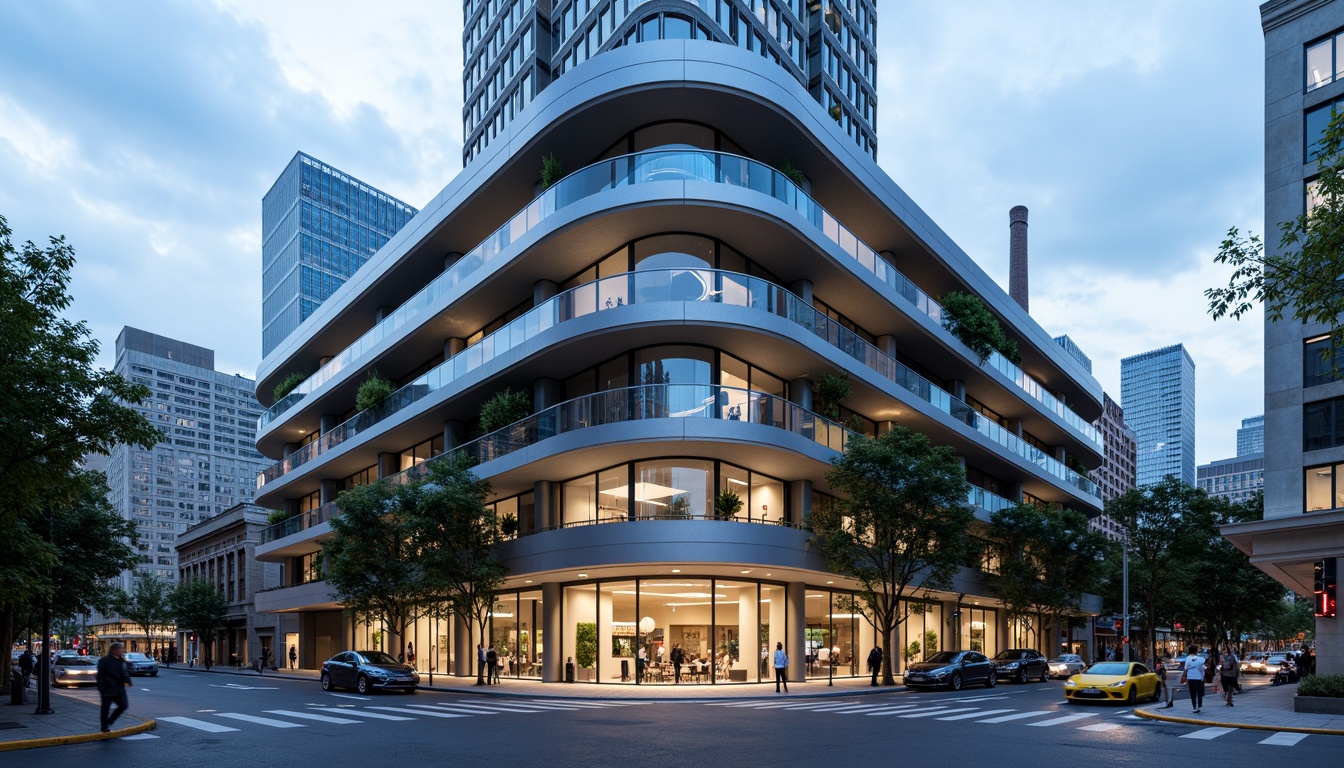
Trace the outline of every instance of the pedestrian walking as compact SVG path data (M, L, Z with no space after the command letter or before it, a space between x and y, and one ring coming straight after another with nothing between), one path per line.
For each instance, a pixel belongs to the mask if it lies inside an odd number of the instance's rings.
M36 658L30 647L25 649L24 653L19 657L19 668L23 678L23 683L25 688L29 687L31 678L36 664Z
M486 664L487 660L485 647L483 643L478 643L477 653L478 665L478 680L476 684L478 686L487 684L486 677Z
M645 676L645 671L648 661L646 646L641 646L638 651L636 662L636 680L643 683Z
M1206 659L1198 655L1198 647L1192 646L1187 649L1187 658L1184 665L1180 684L1187 685L1194 713L1199 713L1202 708L1205 687Z
M289 650L288 656L289 660L289 666L291 670L296 669L297 655L297 651L296 646L292 644Z
M871 686L878 686L878 675L881 667L883 656L883 652L881 646L875 646L870 653L868 657L867 662L871 675Z
M115 641L110 647L108 655L100 659L97 666L96 681L101 700L100 715L101 732L108 733L112 725L128 708L128 699L126 691L132 684L131 678L124 659L124 644ZM109 715L109 710L114 703L117 709Z
M675 643L670 655L674 670L674 683L679 684L681 681L681 670L685 657L684 653L679 643Z
M1239 660L1232 651L1230 647L1225 647L1220 660L1220 668L1221 684L1227 706L1234 707L1233 696L1238 685L1239 671Z
M416 660L414 647L412 642L407 642L405 654L406 656L406 663L414 668L415 665L415 660Z
M487 680L489 684L495 684L499 682L499 656L492 642L488 647L486 652L487 670Z
M786 673L789 662L788 657L783 648L782 642L778 642L773 657L773 664L775 672L776 692L779 693L781 684L783 687L783 692L788 693Z

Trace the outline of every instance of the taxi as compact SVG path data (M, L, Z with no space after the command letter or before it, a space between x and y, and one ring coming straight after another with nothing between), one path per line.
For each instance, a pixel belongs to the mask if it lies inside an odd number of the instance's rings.
M1071 703L1085 701L1109 701L1133 704L1143 697L1155 701L1160 698L1161 686L1159 676L1140 662L1099 662L1082 672L1071 676L1065 683L1064 690L1066 701Z

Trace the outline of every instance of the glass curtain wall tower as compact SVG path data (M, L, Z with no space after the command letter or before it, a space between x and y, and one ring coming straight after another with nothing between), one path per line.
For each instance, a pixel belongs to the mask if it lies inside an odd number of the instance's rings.
M1140 487L1157 483L1170 474L1190 485L1195 485L1195 364L1183 346L1179 344L1126 358L1121 361L1121 400L1125 423L1134 430L1136 437L1136 484Z
M557 681L572 656L580 681L618 685L675 684L668 655L676 644L700 663L683 666L683 677L712 685L768 681L761 651L786 644L794 680L863 674L862 661L877 643L892 652L898 668L941 650L1059 649L1060 629L1019 625L986 590L993 559L963 564L949 589L910 596L912 615L893 638L878 638L853 581L834 573L810 544L809 513L838 502L826 472L850 441L904 426L952 448L964 460L978 537L992 512L1023 501L1100 513L1099 488L1084 474L1102 463L1102 390L1093 377L917 208L810 89L796 62L706 36L665 33L681 17L717 35L719 6L668 1L624 5L598 55L547 68L551 81L472 153L468 165L417 216L364 267L371 279L349 282L259 368L260 393L294 373L307 378L261 416L257 447L274 461L259 476L258 502L290 515L264 532L256 557L286 564L284 586L258 594L258 609L299 615L300 659L322 660L322 648L381 647L414 658L422 673L471 675L476 642L493 641L511 675ZM343 488L415 478L426 464L456 453L471 456L500 518L517 522L498 551L509 571L483 637L463 617L419 622L402 637L347 619L323 578L321 551ZM1022 350L1020 365L995 352L983 360L943 327L939 296L965 290L979 296ZM533 413L488 435L472 434L483 404L506 388L530 393ZM814 378L844 372L853 391L828 417L813 400ZM375 410L355 411L356 391L372 369L391 380L397 391ZM472 45L496 45L477 5L467 5ZM499 44L544 15L553 32L560 18L539 7L515 19ZM776 7L810 23L832 5ZM553 157L570 173L542 184L543 158ZM1075 652L1087 653L1092 637L1075 635ZM508 3L495 3L483 16L496 21ZM1100 600L1088 597L1079 612L1099 612ZM583 8L590 22L610 4ZM562 45L579 40L565 21ZM861 13L844 4L841 20Z
M638 43L659 40L707 40L731 45L750 51L790 73L869 156L876 158L876 3L870 0L467 0L465 8L463 93L464 165L504 131L505 126L553 80L599 53Z

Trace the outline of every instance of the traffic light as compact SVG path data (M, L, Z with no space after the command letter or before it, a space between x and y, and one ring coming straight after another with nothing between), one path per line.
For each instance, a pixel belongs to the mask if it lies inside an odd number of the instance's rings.
M1336 618L1336 589L1337 585L1336 570L1336 558L1329 558L1315 563L1314 568L1315 617Z

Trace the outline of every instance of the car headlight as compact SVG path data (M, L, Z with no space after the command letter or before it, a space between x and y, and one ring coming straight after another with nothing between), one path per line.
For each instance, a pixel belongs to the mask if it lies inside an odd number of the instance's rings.
M1065 687L1076 687L1077 684L1075 680L1070 679L1065 683Z
M1108 687L1122 687L1126 686L1129 682L1121 680L1123 681L1115 682L1108 685Z
M1003 665L1003 669L1014 669L1019 666L1019 662L1010 662Z

